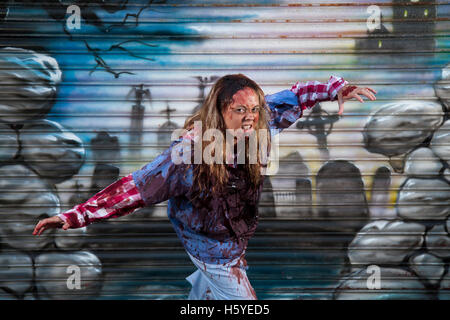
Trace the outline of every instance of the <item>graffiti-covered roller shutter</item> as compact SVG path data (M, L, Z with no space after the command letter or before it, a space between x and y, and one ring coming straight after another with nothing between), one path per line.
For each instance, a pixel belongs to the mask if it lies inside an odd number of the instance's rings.
M166 216L167 202L148 207L126 216L67 231L49 230L39 237L31 235L37 220L64 212L81 203L116 180L144 166L169 146L172 132L199 108L214 81L225 74L243 73L259 83L267 95L289 88L298 81L318 80L325 83L331 75L341 76L352 84L377 90L377 101L346 101L343 116L337 116L337 102L319 102L279 137L279 170L266 178L260 204L260 224L247 249L248 275L259 299L357 299L361 298L430 299L449 299L449 257L450 142L448 117L450 5L444 1L343 1L313 0L298 2L281 0L253 1L181 1L177 0L76 2L23 0L0 4L0 220L0 294L2 298L27 299L93 298L104 299L186 299L191 285L184 279L195 270Z

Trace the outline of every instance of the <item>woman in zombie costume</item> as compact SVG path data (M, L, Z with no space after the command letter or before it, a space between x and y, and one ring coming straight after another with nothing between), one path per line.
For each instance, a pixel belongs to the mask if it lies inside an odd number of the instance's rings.
M32 234L39 235L47 228L80 228L101 220L127 215L144 206L148 206L168 200L168 216L188 255L198 270L186 278L193 286L188 299L256 299L256 295L247 278L245 254L248 242L256 230L258 218L258 203L262 189L263 178L261 169L266 166L258 149L256 153L256 161L250 161L249 143L240 143L253 133L262 130L269 130L271 134L261 135L255 134L257 149L262 145L270 146L271 136L290 126L302 116L303 110L313 107L317 102L338 100L340 114L342 114L344 101L353 98L363 102L359 93L375 101L374 89L351 86L342 78L333 76L325 83L314 81L296 83L291 89L265 96L259 86L252 80L241 74L223 76L214 84L201 109L186 121L182 135L164 152L149 164L117 181L95 195L87 201L61 214L39 221ZM232 138L233 145L215 137L212 141L202 141L200 155L211 154L215 162L199 160L195 151L208 129L217 129L225 138L227 130L236 130L239 134ZM239 161L239 150L234 153L234 145L244 145L244 162Z

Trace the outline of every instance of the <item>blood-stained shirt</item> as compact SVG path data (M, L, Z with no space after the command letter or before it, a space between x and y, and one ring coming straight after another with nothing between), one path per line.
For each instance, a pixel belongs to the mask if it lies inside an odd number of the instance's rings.
M172 150L185 140L194 139L191 132L171 143L169 148L147 165L115 182L96 194L84 203L74 206L72 209L58 215L64 222L69 221L72 228L79 228L101 220L127 215L144 206L150 206L168 200L168 216L185 249L196 258L207 263L226 263L238 257L245 251L248 241L252 236L256 228L258 217L258 203L263 184L253 187L249 184L244 167L235 163L226 166L230 177L226 190L221 194L203 194L199 197L194 184L192 166L172 162ZM343 78L331 76L326 84L316 81L298 82L291 89L265 96L266 103L270 110L269 128L274 135L290 126L302 116L305 109L313 107L318 101L336 101L338 91L348 83Z

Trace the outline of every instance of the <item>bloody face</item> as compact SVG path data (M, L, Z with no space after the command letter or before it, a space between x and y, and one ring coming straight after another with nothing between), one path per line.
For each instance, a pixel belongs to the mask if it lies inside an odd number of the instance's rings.
M226 129L242 129L245 134L249 133L256 129L259 118L259 112L261 108L258 96L253 89L246 87L235 93L231 104L224 108L222 115L225 121Z

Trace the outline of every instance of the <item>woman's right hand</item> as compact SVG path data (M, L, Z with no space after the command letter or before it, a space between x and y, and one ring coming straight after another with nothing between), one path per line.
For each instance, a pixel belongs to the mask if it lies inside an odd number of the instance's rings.
M41 235L44 230L51 228L61 228L65 230L66 230L70 228L70 224L69 223L65 223L62 219L57 216L52 216L54 217L47 218L39 221L36 226L33 232L33 235Z

